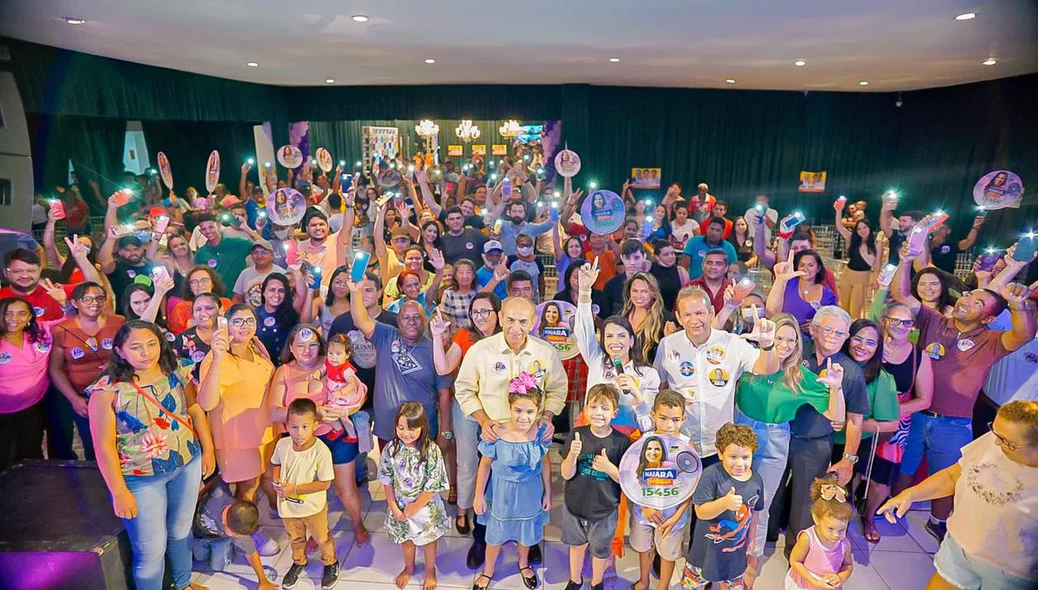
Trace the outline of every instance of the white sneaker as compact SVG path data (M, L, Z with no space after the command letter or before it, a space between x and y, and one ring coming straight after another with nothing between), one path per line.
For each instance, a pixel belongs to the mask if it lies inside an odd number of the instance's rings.
M278 554L280 550L279 544L273 539L267 536L262 530L259 530L252 535L253 540L257 547L257 550L260 556L267 557L273 556Z

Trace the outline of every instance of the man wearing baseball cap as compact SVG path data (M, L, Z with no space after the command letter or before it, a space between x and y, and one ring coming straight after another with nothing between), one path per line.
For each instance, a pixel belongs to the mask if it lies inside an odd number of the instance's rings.
M506 280L509 274L508 267L502 264L503 248L501 242L494 240L489 240L484 244L482 258L485 264L476 272L476 280L481 292L492 292L502 300L507 297Z
M155 264L145 259L146 250L140 238L134 234L118 236L113 235L113 227L109 226L110 230L98 253L98 260L102 270L108 277L115 299L115 309L122 309L121 295L130 284L140 282L146 285L151 285L150 275ZM113 226L120 229L126 226Z
M250 256L253 266L247 267L242 271L233 287L233 302L238 303L247 303L255 307L262 305L261 288L263 282L268 275L275 272L287 275L287 271L273 262L273 252L269 245L265 243L255 243L250 250Z

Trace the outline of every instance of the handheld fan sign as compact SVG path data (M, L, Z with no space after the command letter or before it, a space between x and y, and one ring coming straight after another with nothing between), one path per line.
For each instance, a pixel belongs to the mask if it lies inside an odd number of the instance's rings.
M219 181L221 165L220 156L218 150L213 150L210 155L207 162L205 179L207 191L211 193L214 191Z
M287 187L276 190L268 199L266 208L269 219L278 225L289 226L297 224L302 218L306 211L306 198L298 191Z
M1018 207L1024 191L1023 185L1019 176L1009 170L997 170L988 173L979 179L973 188L973 194L976 204L987 210L995 210L1010 207Z
M173 188L173 178L169 161L166 155L162 152L157 152L157 163L159 168L160 176L167 189L172 190Z
M621 197L614 192L607 190L596 190L586 197L581 207L580 213L583 224L592 233L605 235L612 233L619 229L624 223L626 215L626 207Z
M566 360L574 357L579 353L576 343L574 331L574 320L577 308L571 303L555 300L542 302L536 309L536 320L531 330L532 334L546 341L558 351L561 360Z
M564 149L556 154L554 163L556 171L562 176L569 178L577 175L581 168L581 161L579 155L572 150Z
M278 162L284 167L290 169L298 168L303 162L303 156L299 148L291 145L285 145L278 149L277 156Z
M319 147L316 151L316 158L319 166L323 172L327 173L331 171L333 167L333 160L331 155L325 147Z
M701 460L693 447L679 438L665 434L648 433L632 445L624 455L619 465L620 485L625 495L633 502L642 507L663 510L676 507L689 498L695 490L703 471Z

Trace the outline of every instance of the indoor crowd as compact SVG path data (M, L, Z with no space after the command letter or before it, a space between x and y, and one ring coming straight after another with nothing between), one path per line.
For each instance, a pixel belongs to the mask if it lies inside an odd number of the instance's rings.
M237 194L220 184L208 197L189 187L182 196L162 187L155 175L126 175L126 188L107 199L103 227L92 227L76 182L38 210L42 247L28 234L7 233L0 301L0 472L27 458L95 460L131 541L136 588L193 587L191 570L221 570L239 553L251 565L261 589L277 588L259 559L282 549L258 528L260 510L284 523L294 561L279 583L291 589L304 574L309 554L321 556L323 589L334 587L340 573L328 520L328 490L340 499L358 544L368 543L358 486L374 478L386 489L386 532L402 549L396 583L402 589L419 570L425 590L436 588L436 541L451 528L473 537L467 560L478 590L493 588L502 545L515 541L522 583L533 590L552 501L553 470L563 479L562 542L569 547L569 590L602 588L606 570L625 545L640 555L636 587L753 588L767 542L785 530L786 588L841 588L854 571L847 525L859 518L867 541L880 541L875 518L900 519L914 502L930 501L926 530L940 541L931 588L1025 589L1038 583L1038 361L1034 289L1014 281L1036 257L1033 243L976 262L969 278L955 276L955 259L976 244L983 217L960 239L936 216L904 209L893 194L882 195L878 228L864 215L865 203L834 202L837 252L815 250L818 237L799 215L775 210L763 194L748 203L725 202L701 183L691 195L674 183L658 203L621 188L627 214L613 234L594 233L579 219L584 191L545 185L540 172L521 151L487 175L483 159L439 166L385 159L400 179L380 187L378 169L322 171L307 164L282 179L268 166L254 183L252 164L243 164ZM621 492L619 464L633 442L649 434L676 436L696 449L704 470L688 500L665 510L639 506ZM273 199L290 187L307 199L297 223L278 225ZM641 467L665 463L667 448L645 441Z

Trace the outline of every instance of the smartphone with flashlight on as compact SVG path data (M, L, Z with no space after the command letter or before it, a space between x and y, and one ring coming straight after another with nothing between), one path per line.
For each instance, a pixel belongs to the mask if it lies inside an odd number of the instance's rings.
M361 250L355 253L353 264L350 271L350 279L355 283L359 283L363 280L371 257L371 253L367 251Z
M1004 251L993 248L988 248L978 257L977 266L978 270L985 271L992 271L996 263L1002 256Z
M226 317L220 315L217 319L218 330L226 330L228 326L228 321Z
M311 269L311 281L308 287L312 290L316 290L319 289L321 285L322 275L322 268L317 265L312 265L310 271Z
M1021 237L1017 243L1012 258L1017 261L1028 262L1033 258L1038 247L1038 240L1033 232L1029 232Z

